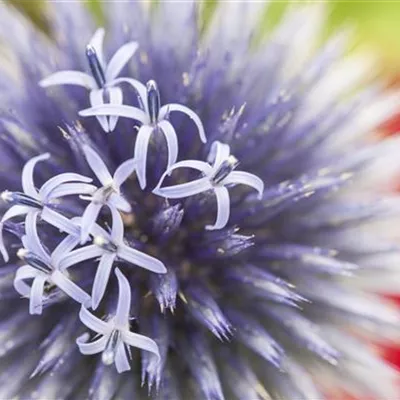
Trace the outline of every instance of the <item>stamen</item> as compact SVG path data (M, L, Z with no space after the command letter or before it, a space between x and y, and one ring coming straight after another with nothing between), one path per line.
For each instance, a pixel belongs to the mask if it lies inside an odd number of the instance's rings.
M150 122L153 124L157 122L158 121L160 106L160 95L157 84L154 80L149 80L151 81L148 81L146 86L147 92L147 102L150 119Z
M104 365L110 365L114 363L116 355L117 346L119 342L120 338L120 331L118 330L113 330L109 338L108 338L106 346L102 354L102 361Z
M95 245L96 245L109 252L115 253L116 251L117 253L118 247L112 242L107 240L101 236L96 236L93 241Z
M52 270L51 266L47 265L46 263L33 253L24 248L22 248L18 250L17 255L20 259L26 262L31 266L36 269L47 274L51 274Z
M36 208L41 209L43 208L43 204L39 201L21 192L17 192L5 191L1 193L1 199L4 201L13 205L23 205Z
M222 182L239 164L239 161L232 155L230 155L226 160L221 163L211 180L214 184L218 184Z
M86 48L86 54L91 72L93 77L95 80L99 88L105 87L104 86L106 82L104 71L100 63L98 56L94 47L90 45L89 44Z

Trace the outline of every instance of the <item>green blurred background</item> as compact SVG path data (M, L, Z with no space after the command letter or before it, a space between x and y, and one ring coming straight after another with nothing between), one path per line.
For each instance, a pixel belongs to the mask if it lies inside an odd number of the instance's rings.
M356 27L356 39L358 44L372 48L379 58L384 69L391 75L396 76L400 71L400 0L354 0L350 1L344 0L327 0L326 2L330 11L327 28L328 31L334 29L343 24L350 23ZM42 13L43 0L7 0L30 15L38 24L44 26L43 11ZM269 10L268 18L274 20L278 19L285 7L290 3L312 3L312 1L304 1L272 0ZM84 2L94 13L101 22L102 18L99 5L102 0L90 0ZM208 6L211 10L216 0L207 0Z

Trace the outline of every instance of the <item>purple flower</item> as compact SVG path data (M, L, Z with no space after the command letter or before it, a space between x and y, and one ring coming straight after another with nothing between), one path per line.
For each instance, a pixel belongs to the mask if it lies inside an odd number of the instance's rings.
M221 1L204 16L202 1L144 3L143 1L100 2L107 23L99 29L84 2L46 2L49 38L4 1L0 6L0 39L4 56L0 65L0 249L4 264L0 269L0 398L7 398L179 399L212 400L320 399L331 389L347 391L358 397L395 398L396 373L376 354L369 342L396 339L400 328L400 313L377 294L384 289L398 290L400 249L396 219L400 210L398 197L388 193L387 186L400 170L398 138L376 141L377 128L399 109L400 95L371 82L371 60L365 55L347 53L348 32L339 31L318 45L325 9L321 4L289 8L276 28L261 29L264 2Z

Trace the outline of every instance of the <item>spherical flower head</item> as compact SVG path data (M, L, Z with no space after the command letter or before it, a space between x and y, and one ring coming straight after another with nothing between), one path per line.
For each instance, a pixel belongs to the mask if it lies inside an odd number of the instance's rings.
M395 390L396 373L377 355L376 346L382 340L396 340L400 326L399 312L377 294L385 288L398 290L398 198L386 189L400 169L398 138L378 141L377 128L400 107L400 94L382 91L382 85L374 82L370 56L348 53L349 31L338 31L321 44L320 35L326 9L320 4L289 7L280 23L266 33L260 23L266 7L263 2L220 2L205 16L205 2L133 1L101 3L106 22L99 27L83 2L46 2L47 35L9 6L0 4L0 38L5 55L0 66L0 216L0 251L4 261L0 271L0 398L199 399L215 400L321 399L347 392L361 398L392 399L398 397Z

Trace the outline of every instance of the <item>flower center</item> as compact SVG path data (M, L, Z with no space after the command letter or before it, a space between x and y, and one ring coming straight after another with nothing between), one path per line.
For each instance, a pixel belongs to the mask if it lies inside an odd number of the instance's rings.
M99 88L103 88L106 82L104 71L102 67L98 56L96 51L94 47L90 45L89 44L86 48L86 54L91 72L93 77L95 80Z
M239 162L236 157L235 157L231 154L227 159L222 162L215 173L211 178L211 182L215 185L217 185L221 183L239 164Z
M5 191L0 194L2 195L1 196L2 200L12 205L22 205L39 209L43 209L43 204L39 201L36 199L21 192L15 192Z
M105 239L104 237L100 236L96 236L93 241L95 245L99 246L101 248L111 253L116 253L118 249L118 246L112 242Z
M105 348L102 354L102 361L104 365L110 365L114 363L116 354L117 346L120 340L121 335L119 330L113 330L107 341L106 347Z

